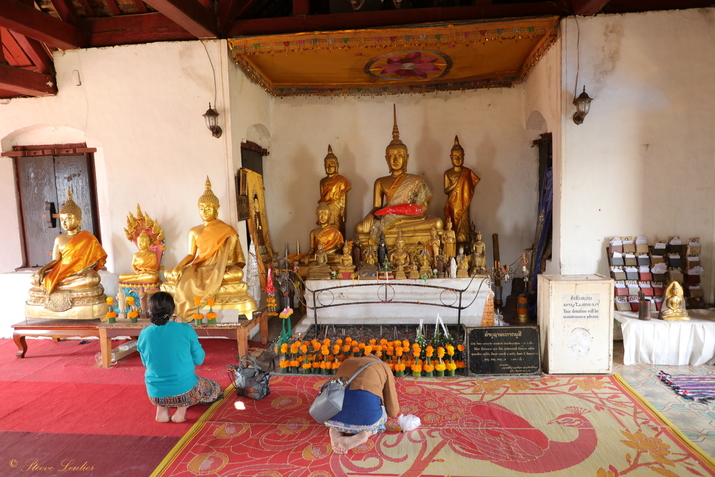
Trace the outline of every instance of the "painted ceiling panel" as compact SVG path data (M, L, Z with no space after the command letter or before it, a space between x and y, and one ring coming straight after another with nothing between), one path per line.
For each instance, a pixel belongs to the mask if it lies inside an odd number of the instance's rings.
M558 33L558 17L537 18L451 24L428 24L402 28L351 30L332 32L319 32L230 39L229 43L234 61L269 92L277 96L302 95L377 94L466 89L489 87L509 87L522 81L534 65L555 40Z

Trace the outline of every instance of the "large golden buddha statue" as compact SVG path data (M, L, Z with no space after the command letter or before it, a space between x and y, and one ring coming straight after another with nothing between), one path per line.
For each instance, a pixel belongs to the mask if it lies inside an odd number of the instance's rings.
M338 173L339 167L338 159L334 154L330 145L328 145L328 152L324 160L324 165L326 176L320 180L320 196L319 203L324 203L328 206L329 212L329 219L328 224L337 228L345 238L345 225L347 201L347 193L351 187L347 179Z
M386 149L386 159L391 175L378 178L374 183L373 194L373 208L362 221L357 223L356 231L362 243L366 244L370 236L375 243L379 240L380 235L384 232L386 242L392 246L396 243L398 226L401 230L406 243L425 243L429 240L431 227L438 231L443 230L443 221L439 218L426 216L429 203L433 196L427 184L421 177L406 172L409 156L407 146L400 140L395 111L393 110L394 118L392 140Z
M103 318L108 310L105 294L97 271L104 266L107 255L96 237L89 232L81 230L82 210L72 199L72 192L68 188L66 201L59 211L60 225L66 232L55 237L51 261L32 275L31 280L32 286L26 306L26 318L71 319L90 319Z
M205 307L210 297L215 299L214 309L237 309L240 315L244 315L250 319L257 308L253 297L247 293L248 287L243 280L243 269L246 263L237 232L233 227L218 219L219 201L212 191L210 181L207 176L204 194L198 200L199 213L203 223L190 229L188 235L188 254L174 267L165 271L165 282L160 289L172 294L177 303L176 312L184 321L189 322L196 311L195 297L199 297L200 303Z
M460 144L456 135L450 155L453 167L444 172L444 192L448 197L444 210L445 218L451 219L456 235L456 241L463 246L469 242L471 232L470 221L470 204L474 194L474 190L480 179L472 170L464 166L464 150Z

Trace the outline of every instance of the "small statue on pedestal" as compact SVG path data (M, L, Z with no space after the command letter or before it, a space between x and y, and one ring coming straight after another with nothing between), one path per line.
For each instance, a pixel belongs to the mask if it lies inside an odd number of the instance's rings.
M468 267L468 261L467 257L464 253L463 247L459 247L459 253L456 258L457 268L456 274L456 278L469 278Z
M310 279L322 280L331 279L332 273L331 267L328 264L328 255L323 249L323 243L318 243L314 261L309 265L308 269L307 278Z
M452 258L456 257L457 245L456 236L455 232L452 228L452 224L451 219L448 218L446 224L446 228L443 232L442 242L443 244L443 248L442 252L445 256L448 261Z
M340 258L340 263L337 267L338 276L339 278L348 279L352 278L355 271L355 266L353 262L352 251L352 240L345 243L343 249L343 253Z
M472 252L471 256L472 260L472 275L483 274L486 270L486 245L482 240L482 236L481 232L477 232L476 236L476 240L472 244Z
M398 237L396 241L396 248L390 255L390 262L396 279L406 279L405 268L410 263L410 254L404 249L405 243L401 233L401 229L398 229Z
M669 321L688 321L690 319L684 305L683 292L681 285L677 281L673 281L666 289L665 296L659 315L661 319Z

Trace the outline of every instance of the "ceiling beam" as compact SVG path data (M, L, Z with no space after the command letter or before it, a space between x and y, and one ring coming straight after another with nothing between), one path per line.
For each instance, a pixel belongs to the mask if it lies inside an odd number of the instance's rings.
M322 31L331 31L347 29L362 29L376 27L454 21L474 21L513 17L546 16L562 16L567 10L563 1L549 2L469 6L465 7L449 7L356 12L242 20L235 20L227 32L227 37L231 38L246 35L259 35Z
M40 42L26 37L16 32L10 32L10 33L23 51L34 65L37 67L38 72L53 75L55 74L53 59L51 55L47 51Z
M605 5L609 3L610 0L572 0L572 6L574 15L581 15L586 16L591 15L595 15L601 11Z
M141 13L147 13L148 11L146 6L142 0L134 0L134 5L135 3L138 12Z
M0 89L11 91L16 94L35 97L53 95L57 94L56 80L53 76L41 73L33 72L23 69L0 64Z
M76 27L62 21L27 5L17 0L3 0L0 4L0 25L21 34L60 49L74 49L84 47L89 44L88 36Z
M219 27L223 33L231 23L233 19L239 18L249 12L254 5L256 4L258 0L219 0L218 8Z
M205 7L196 0L145 0L143 1L185 29L197 38L218 38L219 34L216 19L211 10Z
M197 38L161 13L148 13L89 19L85 20L91 33L91 47L111 46L116 45L146 43L160 41L193 40Z
M58 15L61 20L72 25L80 27L82 25L81 21L78 16L75 8L71 1L72 0L50 0L56 11Z

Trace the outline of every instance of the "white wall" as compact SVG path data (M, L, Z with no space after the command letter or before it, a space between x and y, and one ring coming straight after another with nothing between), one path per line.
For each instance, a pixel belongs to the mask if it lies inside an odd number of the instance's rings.
M702 278L707 303L713 303L713 250L715 202L715 45L715 8L622 15L608 15L566 20L562 29L564 68L562 106L564 111L563 176L560 225L562 274L608 272L605 247L610 236L646 235L650 242L677 234L683 239L700 236L702 247L701 261L706 273ZM579 61L576 48L580 28L579 94L583 84L593 100L590 113L582 125L576 126L570 118L575 110L571 104Z

